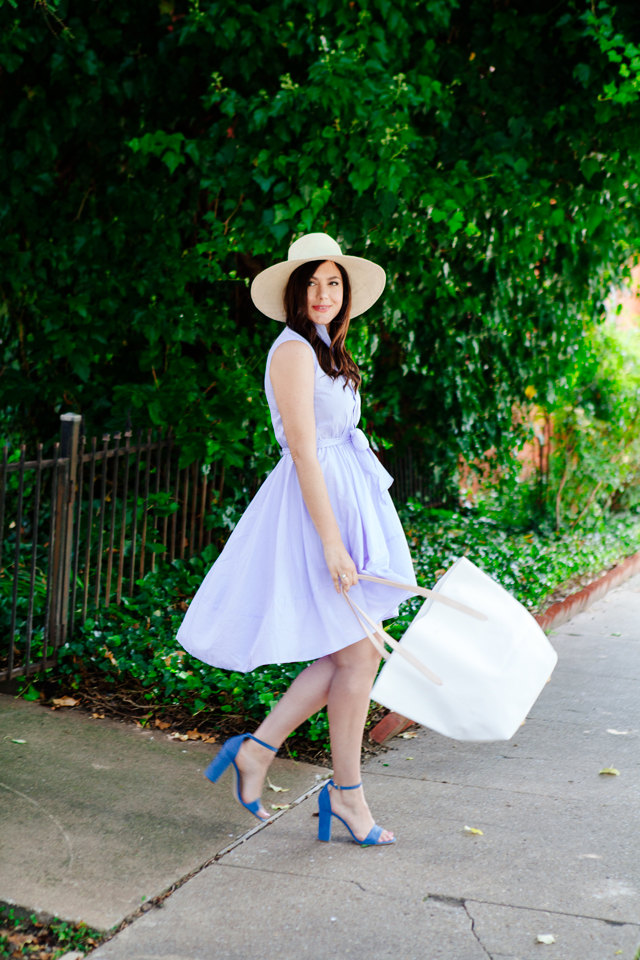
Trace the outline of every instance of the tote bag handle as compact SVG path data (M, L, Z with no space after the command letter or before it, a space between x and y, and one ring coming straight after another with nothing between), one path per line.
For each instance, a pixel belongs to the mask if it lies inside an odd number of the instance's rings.
M384 646L385 642L396 652L409 662L431 682L437 685L442 685L443 681L408 650L406 650L378 624L353 600L349 597L348 592L343 591L344 597L366 635L382 658L386 660L390 657ZM375 582L401 589L407 589L426 598L432 598L479 620L487 620L486 615L438 593L416 585L397 582L365 574L358 574L359 579ZM373 629L374 633L368 628L367 622Z
M384 643L388 644L399 654L423 674L428 680L437 685L442 685L442 680L410 652L406 650L378 624L375 623L357 603L349 598L348 594L343 592L344 597L366 635L382 658L388 660L390 655L384 647ZM362 618L372 626L376 633L372 633Z
M433 591L414 584L399 582L364 574L358 573L359 580L364 580L382 584L396 588L406 590L426 598L442 603L479 620L488 620L486 615L450 598L443 595L437 591Z

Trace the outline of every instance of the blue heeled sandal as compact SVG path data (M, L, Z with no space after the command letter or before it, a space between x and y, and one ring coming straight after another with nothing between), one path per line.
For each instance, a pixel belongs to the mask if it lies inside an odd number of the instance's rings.
M249 733L232 737L225 742L216 756L206 768L204 774L211 782L216 783L229 766L233 765L235 771L234 786L234 795L244 808L250 812L263 823L265 819L258 814L262 803L260 798L247 803L242 799L241 790L241 775L236 763L237 755L244 741L251 739L275 753L279 749L262 741Z
M364 841L358 840L349 826L344 819L332 811L329 790L329 785L339 790L352 790L362 786L362 783L352 786L345 787L336 785L331 779L321 791L318 798L319 816L318 840L327 842L331 840L332 817L336 817L346 826L354 841L361 846L387 845L395 842L395 838L385 841L380 841L379 839L384 829L375 823Z

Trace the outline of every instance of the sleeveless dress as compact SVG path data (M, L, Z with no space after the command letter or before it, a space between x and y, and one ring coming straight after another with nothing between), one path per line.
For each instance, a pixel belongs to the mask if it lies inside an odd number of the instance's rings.
M343 542L358 571L413 584L415 580L408 544L388 490L393 480L373 452L358 425L361 409L360 395L341 377L333 380L324 373L309 342L287 327L271 347L266 364L265 387L275 433L282 450L281 459L257 492L189 606L176 638L186 651L210 665L245 673L265 664L313 660L332 653L363 638L363 631L343 597L337 593L325 562L322 544L302 497L295 466L288 449L269 374L273 352L283 343L294 339L308 345L313 355L315 371L314 401L318 456ZM362 581L349 594L377 622L397 615L398 603L413 593ZM316 324L320 336L328 342L326 327Z

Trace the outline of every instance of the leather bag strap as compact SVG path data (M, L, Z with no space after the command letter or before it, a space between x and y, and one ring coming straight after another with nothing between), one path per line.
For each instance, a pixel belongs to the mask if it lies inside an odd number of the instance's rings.
M479 620L488 620L486 615L450 598L443 595L437 591L428 590L417 585L394 581L369 575L358 573L358 579L382 584L399 589L408 590L413 593L432 600L442 603Z
M381 657L388 661L390 655L383 646L385 642L396 652L410 663L424 675L428 680L437 685L442 685L442 680L409 651L405 650L399 643L384 630L381 624L377 624L355 601L350 598L347 592L343 591L343 595L363 630ZM366 622L372 626L375 632L371 632Z

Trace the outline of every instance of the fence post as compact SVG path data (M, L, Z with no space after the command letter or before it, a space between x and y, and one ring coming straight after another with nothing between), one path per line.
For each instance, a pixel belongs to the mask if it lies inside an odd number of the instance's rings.
M62 462L58 479L56 503L51 505L55 512L55 537L51 586L51 609L49 639L53 642L54 650L66 639L69 614L70 575L73 546L73 526L77 476L79 439L82 416L72 413L61 414L61 433L60 454Z

